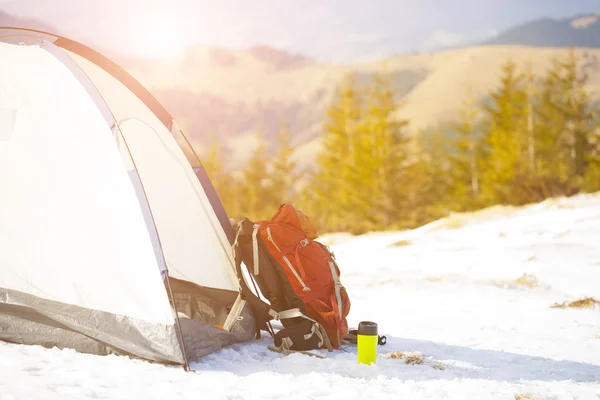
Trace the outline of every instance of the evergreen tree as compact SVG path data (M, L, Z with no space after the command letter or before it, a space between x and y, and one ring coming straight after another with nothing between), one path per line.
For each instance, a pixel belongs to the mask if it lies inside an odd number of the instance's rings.
M242 185L243 200L240 208L243 215L253 220L262 220L270 218L274 212L271 208L274 199L273 192L273 186L268 174L268 146L263 132L256 132L256 145L246 167L242 173Z
M438 121L434 126L418 131L416 138L416 149L414 154L415 160L408 169L410 173L410 183L406 188L414 199L411 211L405 221L406 227L412 227L426 223L434 219L446 216L455 206L455 200L453 195L455 191L452 169L452 142L448 135L448 130L446 124Z
M522 74L518 73L516 64L512 60L508 60L502 67L500 88L490 93L490 104L483 106L488 130L485 135L483 177L481 186L482 194L485 204L510 203L518 203L522 201L513 191L525 174L527 166L525 153L527 144L526 127L527 94L524 87L524 78Z
M224 167L226 160L226 155L221 145L218 141L215 135L211 135L211 139L208 151L205 156L201 159L203 167L210 179L228 215L233 216L237 216L240 210L239 208L238 197L235 192L237 187L236 182Z
M215 135L211 135L208 150L201 160L204 168L215 188L219 187L220 183L222 182L220 178L223 176L224 169L223 164L223 150ZM218 188L217 191L219 192Z
M320 202L324 199L315 191L315 185L317 182L317 176L319 172L314 165L303 168L303 169L297 172L297 179L295 185L295 190L294 200L297 207L312 219L311 220L320 231L324 231L331 230L330 226L325 225L326 221L323 217L323 204Z
M527 102L526 116L527 120L527 149L528 169L531 177L536 175L536 143L537 139L536 124L536 102L538 99L538 84L535 76L533 72L531 63L527 63L524 76L526 88Z
M297 182L296 163L293 159L294 149L291 144L292 136L290 132L286 129L285 125L282 125L282 131L276 135L277 151L272 163L270 176L273 190L274 200L272 207L274 208L273 213L278 208L281 203L288 202L292 202L294 195L294 187Z
M480 169L482 153L482 136L478 125L478 121L481 111L477 104L471 88L469 88L463 101L459 112L458 119L452 122L451 125L456 136L451 156L452 164L452 172L454 180L454 199L460 203L459 209L468 209L475 205L479 198L480 186Z
M597 112L594 108L590 97L585 88L588 76L579 69L579 60L572 48L565 60L555 60L545 79L546 105L549 109L547 113L553 117L552 121L555 125L553 141L555 145L552 154L555 166L555 172L561 181L567 182L568 192L575 192L583 186L589 168L594 169L596 165L595 161L596 143Z
M365 115L363 119L361 141L356 145L360 151L358 155L360 161L355 181L360 185L357 196L362 198L363 211L361 216L364 221L368 221L374 226L364 226L364 229L372 229L376 227L389 226L397 220L400 212L408 206L408 194L404 189L408 176L403 169L407 167L409 139L404 132L404 128L408 125L408 121L397 117L397 112L400 107L391 74L378 73L374 75L367 94Z
M566 179L560 178L566 174L559 172L564 169L556 156L561 148L557 140L564 124L564 118L553 105L553 98L555 94L556 86L549 73L559 64L556 60L552 66L540 80L537 89L534 110L535 158L535 164L534 177L537 183L537 197L533 200L541 200L551 196L562 195L566 193L565 186Z
M578 60L572 51L566 59L555 60L545 76L537 77L528 63L522 72L510 59L502 66L498 88L490 92L485 105L478 105L472 92L468 90L456 119L437 123L410 140L404 133L409 121L396 117L401 107L394 89L391 74L375 73L368 86L359 88L355 74L349 75L340 85L327 112L319 154L313 167L297 175L292 155L291 134L284 128L277 137L278 148L274 156L268 158L264 137L260 136L259 144L243 174L242 196L241 213L255 219L269 218L281 201L292 201L310 216L321 231L346 231L360 233L373 229L410 228L447 215L453 211L461 211L500 203L521 204L557 195L600 189L600 141L598 125L598 109L585 89L587 77L581 72ZM206 163L220 192L227 193L233 185L216 160L219 151L207 155Z
M355 184L356 171L360 149L356 149L360 139L363 109L355 75L353 74L346 77L336 92L331 105L328 110L322 140L322 149L317 158L317 169L313 182L314 199L319 217L318 224L322 226L326 226L331 230L351 230L354 218L353 213L356 209L356 198L357 184Z

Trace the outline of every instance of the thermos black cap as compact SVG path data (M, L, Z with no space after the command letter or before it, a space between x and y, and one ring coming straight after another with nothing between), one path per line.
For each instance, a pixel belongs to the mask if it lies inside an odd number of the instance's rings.
M358 334L361 335L378 335L378 327L376 323L375 322L367 321L363 321L359 323L358 328Z

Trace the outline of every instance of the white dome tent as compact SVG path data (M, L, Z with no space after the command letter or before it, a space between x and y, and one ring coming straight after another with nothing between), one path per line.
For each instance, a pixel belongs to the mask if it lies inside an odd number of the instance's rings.
M189 363L228 344L251 339L256 332L253 315L241 298L231 250L231 227L214 189L200 167L201 180L174 137L181 133L170 115L147 90L115 63L84 45L53 34L17 28L0 28L0 339L10 342L67 348L94 354L125 354L159 362L181 364L187 369Z

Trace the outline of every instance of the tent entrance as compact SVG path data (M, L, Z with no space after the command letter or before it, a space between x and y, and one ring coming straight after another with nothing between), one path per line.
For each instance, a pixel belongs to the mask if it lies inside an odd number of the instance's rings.
M208 180L200 181L174 137L173 118L142 85L115 63L86 46L57 35L24 29L0 27L0 178L0 185L4 190L0 202L0 340L75 349L93 354L125 354L160 362L186 364L227 345L254 337L254 320L248 307L237 307L239 284L234 270L231 249L214 188ZM234 320L227 330L218 327Z

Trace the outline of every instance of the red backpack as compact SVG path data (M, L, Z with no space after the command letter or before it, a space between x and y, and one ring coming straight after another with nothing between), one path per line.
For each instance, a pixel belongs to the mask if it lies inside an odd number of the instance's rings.
M262 294L271 304L266 303L252 293L243 278L240 279L243 297L251 304L262 329L268 330L268 324L271 319L280 320L285 328L274 334L276 346L284 350L307 350L321 348L338 348L348 332L347 316L350 310L350 299L340 280L340 270L333 255L326 246L315 240L318 236L317 230L306 215L296 209L290 204L282 204L271 220L252 222L244 218L235 225L236 240L234 244L238 274L241 278L240 263L243 261Z

